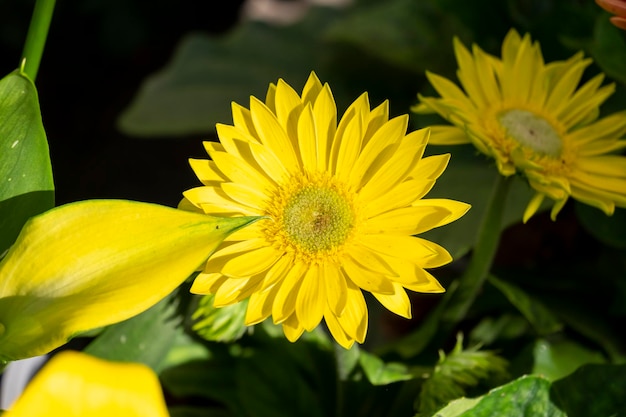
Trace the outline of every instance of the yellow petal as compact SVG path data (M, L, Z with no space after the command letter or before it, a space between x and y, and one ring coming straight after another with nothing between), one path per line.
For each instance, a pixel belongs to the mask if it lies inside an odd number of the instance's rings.
M214 161L201 159L189 159L189 163L192 169L198 178L204 185L209 186L214 186L218 185L223 182L229 180L225 175L221 173L215 164Z
M383 294L373 293L374 297L386 308L390 311L400 316L410 319L411 317L411 303L406 293L400 284L396 283L393 283L394 289L395 290L393 294Z
M371 271L351 258L348 257L343 260L341 267L350 281L360 288L369 292L376 292L385 294L389 294L393 293L393 286L386 276L376 272Z
M330 152L332 145L332 141L335 135L337 124L337 112L335 102L328 84L323 87L313 106L314 117L315 117L317 160L317 167L319 171L324 171L328 168L330 160Z
M413 140L417 133L422 133L418 131L407 135L402 142L391 158L380 167L372 176L359 192L360 197L365 200L372 199L387 192L405 179L411 170L420 159L425 149L425 143L420 141Z
M193 282L190 292L196 294L214 294L219 288L229 277L223 275L219 273L201 273L196 276Z
M282 282L279 283L280 287L276 295L272 309L272 315L275 324L281 323L294 313L295 309L297 296L302 282L302 278L306 270L306 266L301 262L296 262L287 274Z
M351 167L350 182L356 186L363 183L364 178L376 160L385 160L384 150L392 145L390 151L393 151L405 134L408 123L408 117L404 116L400 116L390 120L380 127L364 147L353 167ZM368 177L376 170L374 168ZM374 166L383 165L379 163ZM389 152L389 156L393 153Z
M280 254L273 246L264 246L241 254L236 257L229 259L224 265L220 272L225 275L232 277L248 277L262 272L269 268L279 259Z
M296 315L301 326L308 331L312 331L321 322L326 305L326 288L323 275L321 273L321 268L317 265L312 265L306 272L303 277L301 286L298 292L296 303Z
M77 352L65 351L53 357L34 378L10 410L6 411L3 415L9 417L55 417L59 416L70 417L108 417L113 416L136 417L148 416L155 417L165 417L169 416L157 375L145 365L132 363L118 363L106 361Z
M64 343L74 334L127 319L149 308L172 291L203 263L227 235L257 219L253 218L220 219L156 205L118 200L92 200L58 207L32 219L26 224L16 242L0 264L0 322L5 330L0 336L0 359L13 360L46 353Z
M350 349L355 342L354 338L350 337L340 324L337 318L333 312L329 310L327 310L324 316L325 321L328 328L331 334L336 341L340 345L346 349Z
M346 279L340 269L334 263L326 262L322 264L322 268L328 301L328 305L333 313L338 316L341 315L345 307L347 298L347 288Z
M279 79L276 88L275 104L276 108L276 116L279 122L293 143L297 136L297 122L301 111L303 107L302 101L296 91L283 80Z
M277 291L278 293L279 285L275 285L262 290L256 291L250 296L247 308L245 320L245 324L249 326L260 323L270 316L272 312L272 307Z
M337 319L342 329L345 331L349 338L361 343L365 340L368 324L368 315L367 306L361 290L349 280L347 282L347 299L346 306L342 315L337 317Z
M283 331L287 339L291 342L295 342L301 336L305 329L300 322L296 314L292 314L292 315L282 322Z
M279 122L274 114L260 101L254 97L250 98L250 106L251 116L262 143L270 149L278 158L283 166L290 172L297 172L299 165L291 141L286 132Z
M307 171L312 172L316 170L317 166L317 151L316 147L317 141L317 135L312 106L308 103L302 112L298 121L298 144L303 168ZM322 158L326 157L322 154Z
M438 145L454 145L470 143L470 139L463 129L455 126L439 125L430 126L431 131L431 135L429 140L429 144Z

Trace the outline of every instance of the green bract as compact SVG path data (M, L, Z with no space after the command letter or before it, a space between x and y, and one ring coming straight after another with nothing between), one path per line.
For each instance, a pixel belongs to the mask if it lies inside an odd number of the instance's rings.
M0 264L0 360L15 360L45 353L63 344L75 334L124 320L144 311L171 292L208 258L227 235L257 219L253 217L217 218L173 209L151 204L117 200L91 200L62 206L32 219L26 224L14 245Z

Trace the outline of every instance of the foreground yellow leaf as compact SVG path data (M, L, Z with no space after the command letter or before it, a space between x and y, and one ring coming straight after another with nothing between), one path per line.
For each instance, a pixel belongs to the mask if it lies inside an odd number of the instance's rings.
M35 377L11 409L2 416L11 417L82 417L86 416L167 417L168 413L157 376L151 369L144 365L133 363L116 363L103 360L79 352L65 351L55 356Z
M255 221L258 217L218 218L150 204L119 200L89 200L59 207L33 218L26 224L15 243L0 264L0 360L13 360L44 354L63 344L75 334L128 319L152 306L176 288L205 261L229 234Z

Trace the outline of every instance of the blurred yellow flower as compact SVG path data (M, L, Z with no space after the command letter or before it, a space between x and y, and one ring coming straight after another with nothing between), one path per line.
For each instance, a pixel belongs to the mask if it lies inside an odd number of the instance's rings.
M607 215L611 215L616 207L626 207L626 157L609 154L626 148L626 140L621 139L626 131L626 112L621 112L599 119L599 106L614 92L614 84L601 86L604 76L599 74L577 89L585 68L592 62L579 53L567 60L544 64L539 44L531 42L529 34L522 38L515 30L510 30L502 45L502 59L489 55L475 45L471 53L455 38L454 46L459 68L457 75L464 91L446 78L427 72L428 79L442 98L420 97L421 103L412 109L419 113L438 113L455 126L434 126L431 143L445 145L472 143L483 153L494 158L500 173L506 176L520 173L525 176L536 193L529 203L523 216L525 222L537 211L546 196L554 201L551 213L553 220L570 197L603 210Z
M74 351L64 351L53 357L33 379L12 407L2 417L109 417L113 416L136 417L165 417L169 416L157 375L145 365L133 363L116 363L107 361Z
M405 289L421 292L442 292L443 288L424 268L438 267L451 261L449 253L437 244L413 236L456 220L468 210L468 204L444 199L422 199L446 167L449 154L421 158L429 136L428 129L406 134L408 116L404 115L389 120L387 101L371 110L367 94L360 96L347 110L338 124L336 107L330 88L312 73L300 95L282 80L270 85L265 103L251 96L249 110L233 103L233 125L216 125L221 143L204 142L212 160L190 160L191 166L204 185L185 192L180 207L215 215L263 215L269 218L231 236L207 263L190 290L196 294L215 294L215 307L223 307L249 298L245 322L250 326L272 316L275 323L281 323L286 337L293 342L305 331L311 331L324 319L333 337L346 348L365 339L368 323L367 309L362 290L370 292L388 309L404 317L411 317L410 304Z

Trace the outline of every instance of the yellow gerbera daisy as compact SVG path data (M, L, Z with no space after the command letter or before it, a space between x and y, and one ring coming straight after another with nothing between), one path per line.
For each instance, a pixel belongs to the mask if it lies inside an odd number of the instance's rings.
M367 309L362 290L370 292L388 309L407 318L411 317L410 304L405 289L421 292L443 292L443 288L424 268L438 267L451 261L449 253L437 244L412 236L456 220L468 210L468 204L444 199L423 199L449 161L449 154L421 158L430 133L427 129L406 134L408 115L388 119L388 101L371 110L366 92L350 106L337 125L336 107L330 88L312 73L300 95L282 80L270 85L265 103L251 96L249 110L232 103L234 125L216 125L221 143L204 142L212 160L190 160L191 166L205 186L185 191L181 207L220 216L264 215L267 219L232 235L213 256L195 280L191 292L215 295L215 307L226 306L249 298L245 322L250 326L272 316L275 323L282 323L285 335L291 341L298 339L304 330L311 331L324 319L334 338L345 348L364 341L368 323Z
M584 70L591 62L579 53L567 60L544 64L539 44L526 35L522 38L515 30L510 30L502 45L502 59L489 55L474 44L471 54L456 38L453 43L459 67L457 74L464 91L446 78L427 72L427 77L442 98L420 97L421 103L412 109L419 113L438 113L455 126L434 126L432 143L444 145L472 143L483 153L494 158L501 174L507 176L518 172L524 175L536 192L526 209L523 218L525 222L537 211L546 196L555 201L551 213L553 220L570 197L599 208L610 216L616 207L626 207L626 157L607 154L626 148L626 140L620 140L626 131L626 111L599 119L599 106L614 92L614 84L601 86L604 76L599 74L577 89Z

